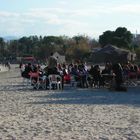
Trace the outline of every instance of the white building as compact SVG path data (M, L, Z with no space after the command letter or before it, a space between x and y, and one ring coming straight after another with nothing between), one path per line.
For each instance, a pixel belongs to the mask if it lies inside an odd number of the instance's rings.
M52 55L55 56L57 58L58 62L58 63L62 64L66 62L65 57L66 56L61 55L57 52L56 52Z

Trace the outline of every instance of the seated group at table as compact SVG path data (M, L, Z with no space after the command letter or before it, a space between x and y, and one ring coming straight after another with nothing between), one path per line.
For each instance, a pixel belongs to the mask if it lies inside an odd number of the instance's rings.
M62 78L62 89L64 86L64 84L70 84L72 80L73 76L76 83L76 86L81 88L96 87L104 86L108 85L110 88L110 86L114 86L115 89L121 89L121 86L124 81L126 77L132 78L136 77L139 78L140 76L140 71L138 67L135 66L137 65L127 64L123 65L123 66L118 63L112 65L112 64L107 62L105 65L104 69L101 69L100 65L92 65L89 67L87 67L86 63L64 64L57 64L57 66L56 67L52 67L46 66L48 67L43 68L39 65L33 65L30 63L21 66L21 73L22 77L29 78L30 78L30 73L33 72L37 72L39 75L40 79L45 76L46 80L47 88L49 84L48 76L51 74L56 74L61 76ZM133 76L132 74L133 72Z

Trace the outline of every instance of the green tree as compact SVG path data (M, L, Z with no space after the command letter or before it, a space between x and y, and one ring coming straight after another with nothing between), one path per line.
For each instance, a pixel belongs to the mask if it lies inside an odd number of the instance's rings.
M122 48L131 49L131 45L133 37L133 36L130 31L126 30L128 29L124 27L119 27L114 31L107 31L103 33L103 34L99 36L99 42L102 46L103 47L108 44L116 45L117 47Z
M131 49L131 45L133 37L133 36L130 31L129 31L124 27L119 27L119 29L118 27L114 33L113 42L113 44L121 48L122 47L127 49Z
M5 56L5 49L4 46L5 48L5 43L3 38L1 36L0 38L0 56L1 58Z
M136 48L136 52L137 60L139 63L140 65L140 48Z
M18 40L11 40L9 43L8 48L9 54L13 56L18 56L19 55L18 48Z
M91 51L94 47L95 48L101 47L98 41L94 39L90 39L89 43Z
M73 59L77 60L75 59L83 60L85 59L90 50L89 39L87 36L75 36L71 39L73 39L73 44L72 44L71 45L67 50L66 54L68 55L69 59ZM72 40L71 42L72 43Z
M101 35L99 37L99 42L103 48L105 45L106 45L114 43L112 41L114 36L114 32L109 30L107 31L106 31Z

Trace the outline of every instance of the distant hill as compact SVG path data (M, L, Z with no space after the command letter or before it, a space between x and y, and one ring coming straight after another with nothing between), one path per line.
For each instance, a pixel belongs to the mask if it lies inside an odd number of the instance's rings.
M2 37L5 41L16 40L20 38L16 36L3 36L5 37Z

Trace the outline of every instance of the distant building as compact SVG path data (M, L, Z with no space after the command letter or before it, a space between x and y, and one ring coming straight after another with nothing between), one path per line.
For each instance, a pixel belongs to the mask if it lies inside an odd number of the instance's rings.
M58 62L58 63L62 64L66 62L65 57L64 55L61 55L57 52L56 52L52 55L55 56L57 58Z
M136 34L134 35L133 36L133 42L138 43L139 42L140 44L140 34Z
M25 63L23 64L30 63L36 63L36 59L32 56L28 56L24 57L17 57L17 61L20 62Z

